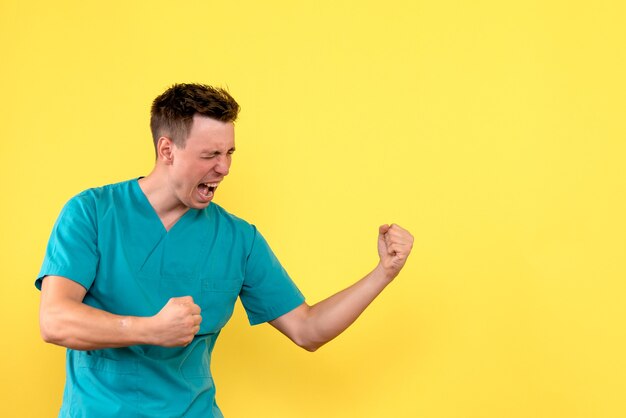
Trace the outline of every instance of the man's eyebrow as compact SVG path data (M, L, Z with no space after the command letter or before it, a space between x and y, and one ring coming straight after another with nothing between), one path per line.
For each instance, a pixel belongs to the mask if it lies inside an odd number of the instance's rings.
M221 151L217 150L212 150L206 149L201 151L201 154L218 155L222 153ZM236 148L235 147L233 147L226 151L230 153L235 152Z

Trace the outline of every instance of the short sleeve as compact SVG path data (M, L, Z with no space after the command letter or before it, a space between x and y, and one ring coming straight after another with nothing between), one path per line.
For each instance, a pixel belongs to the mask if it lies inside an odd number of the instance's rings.
M97 228L94 201L85 194L81 194L71 199L63 208L54 226L49 240L41 269L34 285L39 289L44 278L49 275L61 276L72 280L80 284L88 290L93 283L95 277L99 259L97 248Z
M250 324L254 325L273 320L301 305L306 300L278 260L261 234L253 226L254 232L253 242L247 261L242 289L240 293L240 297L247 314Z

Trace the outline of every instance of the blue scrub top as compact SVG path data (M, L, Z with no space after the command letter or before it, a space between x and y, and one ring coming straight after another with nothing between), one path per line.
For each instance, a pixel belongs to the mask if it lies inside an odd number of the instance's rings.
M170 230L166 231L136 179L85 191L71 199L64 207L53 229L36 285L39 289L46 275L62 276L77 282L88 290L83 303L118 315L151 316L159 312L170 298L191 295L202 310L201 328L191 344L185 347L170 348L146 345L87 351L67 349L67 377L60 417L222 417L215 401L215 389L210 371L211 352L221 329L231 317L236 299L240 297L252 325L272 320L292 310L304 302L304 298L254 226L230 214L213 202L203 210L189 209Z

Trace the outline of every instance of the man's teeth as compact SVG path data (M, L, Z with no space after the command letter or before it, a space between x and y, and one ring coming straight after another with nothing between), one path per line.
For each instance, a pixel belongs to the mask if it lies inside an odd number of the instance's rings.
M219 182L214 182L216 183L200 183L198 186L198 190L200 194L206 198L212 197L214 192L219 184Z

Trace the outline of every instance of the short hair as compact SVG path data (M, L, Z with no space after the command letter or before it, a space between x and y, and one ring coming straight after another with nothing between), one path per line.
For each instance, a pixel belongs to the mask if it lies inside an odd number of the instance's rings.
M226 90L203 84L174 84L152 102L150 124L155 150L160 137L166 136L172 140L178 147L183 148L192 126L193 116L197 114L215 119L224 122L234 122L240 110L240 106Z

